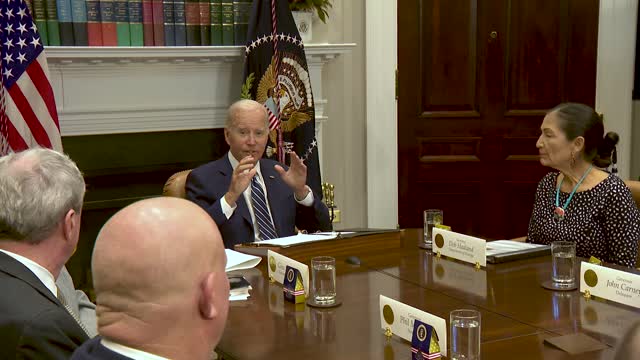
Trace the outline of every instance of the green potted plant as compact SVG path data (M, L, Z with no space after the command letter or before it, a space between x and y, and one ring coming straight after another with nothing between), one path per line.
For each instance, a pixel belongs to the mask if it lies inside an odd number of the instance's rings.
M331 0L288 0L289 4L290 11L308 11L310 12L315 11L322 22L325 23L328 16L328 9L332 7Z

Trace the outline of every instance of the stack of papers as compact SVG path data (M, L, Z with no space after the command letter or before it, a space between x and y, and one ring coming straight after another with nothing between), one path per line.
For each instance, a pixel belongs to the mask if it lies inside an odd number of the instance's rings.
M250 297L249 291L253 289L250 284L244 277L240 276L233 276L229 278L230 288L230 292L229 301L239 301L246 300Z
M257 266L260 262L262 258L255 256L242 253L228 249L224 249L227 257L227 262L225 270L227 272L238 270L249 269Z
M486 249L487 262L495 264L495 263L499 263L527 258L546 255L550 253L550 246L546 245L528 243L509 240L500 240L496 241L487 242Z
M225 270L227 273L233 271L253 268L259 264L262 258L242 253L229 249L225 249L227 258L227 262ZM250 295L249 292L252 289L250 283L242 276L229 276L230 292L229 300L232 301L247 300Z
M338 233L332 232L325 232L327 233L304 234L300 233L296 235L290 236L261 241L254 244L261 245L274 245L284 247L286 247L304 243L320 241L336 239Z
M498 240L496 241L487 242L486 255L489 256L503 254L512 252L517 251L544 248L548 246L544 245L530 243L508 240Z

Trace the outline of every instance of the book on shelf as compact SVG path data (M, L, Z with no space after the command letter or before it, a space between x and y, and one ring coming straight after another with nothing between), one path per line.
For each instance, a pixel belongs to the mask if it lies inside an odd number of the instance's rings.
M46 18L46 4L45 0L33 0L33 11L34 21L39 32L42 42L44 46L49 46L48 39L48 32Z
M56 0L56 9L59 28L60 36L60 45L65 46L75 46L73 31L72 10L71 0Z
M210 0L199 0L199 10L200 27L201 46L207 46L211 45L211 19Z
M114 0L114 16L116 27L116 32L117 46L131 46L131 40L129 20L128 11L128 0Z
M175 33L175 25L174 0L162 0L163 6L163 16L164 46L176 46Z
M130 41L131 46L144 46L143 18L142 0L128 0L128 17L129 21Z
M233 27L234 45L245 45L247 41L247 37L248 25L251 9L251 0L237 0L233 2L233 10L234 14L233 21Z
M114 5L114 0L99 0L100 8L100 14L103 44L103 46L117 46L117 33L115 20Z
M223 45L222 38L222 0L210 0L210 12L211 22L210 26L211 36L211 45Z
M163 0L152 0L153 26L153 36L154 46L165 46L164 21Z
M186 33L186 40L187 46L200 46L201 44L200 22L199 11L199 0L185 0Z
M29 14L31 14L32 18L35 19L35 16L33 10L33 0L25 0L25 2L27 6Z
M230 0L222 0L222 45L234 45L234 37L233 30L234 32L233 23L234 19L233 4Z
M45 0L46 20L47 24L48 46L60 46L61 43L60 38L59 23L57 15L57 0Z
M153 15L153 7L152 0L142 0L142 5L143 27L143 38L144 46L154 46L154 38Z
M86 0L87 24L88 46L103 46L102 32L101 19L100 8L100 4L99 0Z
M186 31L186 23L185 4L185 0L174 0L174 13L175 27L174 31L175 35L175 46L187 46Z
M71 9L72 25L74 42L75 46L88 46L87 21L87 15L86 4L85 0L71 0Z

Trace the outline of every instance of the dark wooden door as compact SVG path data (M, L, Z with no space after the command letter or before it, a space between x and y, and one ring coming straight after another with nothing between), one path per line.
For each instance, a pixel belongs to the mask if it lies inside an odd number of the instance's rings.
M535 145L545 111L562 102L573 101L594 105L599 0L398 0L398 53L399 87L398 98L399 222L401 227L421 227L423 209L439 208L444 210L444 222L456 231L494 239L525 236L537 183L548 170L539 164Z

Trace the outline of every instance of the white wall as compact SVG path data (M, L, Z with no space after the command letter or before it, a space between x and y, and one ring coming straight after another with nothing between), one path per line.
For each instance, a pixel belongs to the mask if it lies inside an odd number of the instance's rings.
M640 180L640 101L633 101L632 124L632 131L631 140L632 144L631 153L631 167L630 178L634 180Z
M342 222L334 226L338 229L367 226L367 199L366 192L367 184L365 120L366 105L365 75L365 0L335 0L326 25L316 21L313 31L313 42L346 43L356 43L357 45L351 52L340 57L328 64L325 68L323 82L323 92L327 102L324 112L329 119L323 129L324 148L322 149L323 163L322 175L323 181L332 183L336 186L335 201L342 214Z
M596 110L604 114L605 126L606 131L616 131L620 136L620 141L618 145L618 166L620 177L625 179L629 178L633 162L640 162L640 157L637 150L632 158L632 92L633 88L636 35L636 23L638 0L600 0L596 90Z

